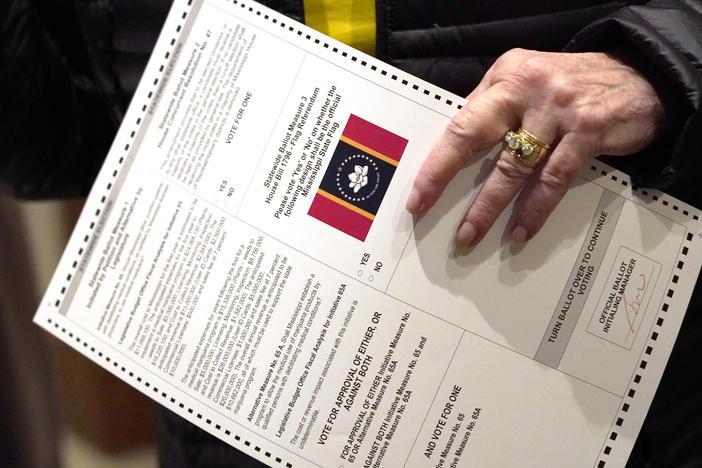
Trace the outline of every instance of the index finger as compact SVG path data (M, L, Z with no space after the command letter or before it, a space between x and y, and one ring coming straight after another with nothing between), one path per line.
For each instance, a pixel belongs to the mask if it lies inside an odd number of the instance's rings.
M442 136L435 145L420 169L414 181L412 189L405 208L412 214L422 214L434 205L448 184L459 170L466 165L470 157L475 153L489 148L498 143L506 132L517 125L520 119L518 102L512 98L513 94L507 92L499 82L473 98L452 118Z

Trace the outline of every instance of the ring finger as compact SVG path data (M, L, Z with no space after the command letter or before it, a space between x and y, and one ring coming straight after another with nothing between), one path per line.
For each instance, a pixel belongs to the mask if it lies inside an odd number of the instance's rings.
M551 155L535 176L533 182L521 192L518 202L517 214L512 232L512 240L518 242L526 241L535 235L541 228L550 214L566 193L573 179L595 154L595 146L592 140L584 136L570 133L563 136Z
M527 179L535 172L535 168L529 167L521 162L508 151L503 150L493 170L485 182L482 188L467 211L457 231L456 238L457 243L464 246L472 246L478 243L490 228L500 214L521 189ZM530 109L526 111L522 121L522 128L538 138L542 142L550 144L556 139L557 125L552 120L545 118L543 114Z

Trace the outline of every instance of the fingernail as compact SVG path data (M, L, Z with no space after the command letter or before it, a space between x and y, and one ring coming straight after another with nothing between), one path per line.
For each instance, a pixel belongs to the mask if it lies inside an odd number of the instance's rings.
M413 214L417 214L423 211L423 207L420 193L416 189L412 189L407 201L406 206L407 211Z
M528 236L527 230L523 226L519 225L512 230L511 237L512 242L517 243L522 243L526 241Z
M460 227L456 235L456 242L463 246L470 246L474 240L476 236L477 232L474 226L469 222L464 222Z

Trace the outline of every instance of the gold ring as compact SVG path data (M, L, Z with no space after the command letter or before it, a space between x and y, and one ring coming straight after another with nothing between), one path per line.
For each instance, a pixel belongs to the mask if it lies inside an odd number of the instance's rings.
M504 135L504 148L519 162L526 167L533 168L537 166L546 156L550 149L549 145L544 143L524 129L519 129L517 132L509 131Z

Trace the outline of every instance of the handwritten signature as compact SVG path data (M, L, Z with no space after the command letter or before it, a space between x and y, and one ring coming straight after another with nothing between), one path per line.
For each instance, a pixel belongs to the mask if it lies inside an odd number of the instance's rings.
M634 323L638 315L641 304L645 295L647 282L646 276L643 274L639 274L640 286L636 286L636 294L633 300L628 300L625 294L623 298L628 325L631 333L635 333L634 327Z

